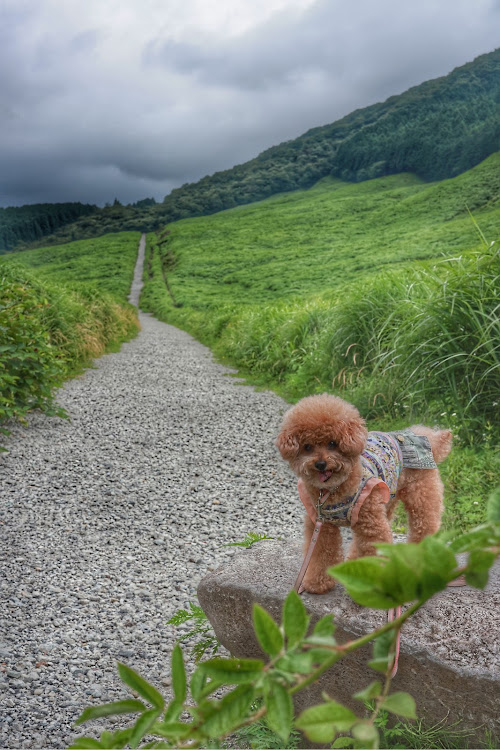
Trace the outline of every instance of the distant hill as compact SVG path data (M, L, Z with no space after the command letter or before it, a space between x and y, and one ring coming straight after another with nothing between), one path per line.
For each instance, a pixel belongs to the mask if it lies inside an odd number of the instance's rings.
M427 181L453 177L469 169L500 149L500 48L452 71L448 76L426 82L384 102L360 109L332 124L310 130L298 138L266 150L253 160L172 191L164 200L161 212L168 221L190 216L214 213L223 209L263 199L274 194L312 186L320 177L331 176L355 182L408 171Z
M442 180L463 173L500 149L500 48L454 70L449 75L426 82L386 101L355 111L335 123L310 130L298 138L268 149L252 160L173 190L160 205L146 205L147 199L131 206L117 205L97 211L55 231L43 241L54 243L95 236L108 232L128 230L151 231L178 219L212 214L225 209L261 200L276 194L310 187L323 177L336 177L345 181L360 182L378 177L409 172L426 181Z

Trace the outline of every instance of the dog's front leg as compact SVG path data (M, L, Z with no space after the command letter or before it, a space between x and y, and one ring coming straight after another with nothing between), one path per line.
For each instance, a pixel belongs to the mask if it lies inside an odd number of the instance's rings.
M348 558L353 559L358 557L376 555L375 543L392 543L392 530L387 514L387 506L384 501L384 498L380 490L375 487L363 504L360 509L357 521L352 527L353 534L354 538L349 553Z
M327 575L327 568L343 561L342 541L339 527L327 522L323 524L303 582L303 587L308 593L321 594L326 593L334 587L335 583L334 579ZM314 528L313 523L307 515L305 521L305 536L304 553L307 552Z

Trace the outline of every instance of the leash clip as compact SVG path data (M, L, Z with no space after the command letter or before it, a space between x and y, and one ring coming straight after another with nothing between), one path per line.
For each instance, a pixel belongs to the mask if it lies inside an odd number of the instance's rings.
M317 518L316 521L318 522L322 522L325 520L322 514L322 508L323 504L321 501L323 498L325 493L324 490L320 490L320 493L318 499L316 503L316 514Z

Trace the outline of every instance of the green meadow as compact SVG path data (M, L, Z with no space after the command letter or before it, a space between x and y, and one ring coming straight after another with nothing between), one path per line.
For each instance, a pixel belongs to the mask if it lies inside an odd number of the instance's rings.
M287 194L211 216L180 221L149 237L141 306L162 319L187 330L212 348L220 359L237 367L253 384L273 388L290 401L315 392L332 391L356 404L371 428L390 429L421 421L452 427L456 446L444 469L448 489L447 525L468 525L481 521L486 496L498 480L500 467L496 445L499 433L500 369L500 256L497 241L500 222L500 154L496 154L469 172L439 183L424 183L410 175L397 175L355 184L323 179L312 189Z
M415 261L457 254L478 244L479 237L467 211L468 206L487 238L496 239L499 223L500 155L496 154L474 169L456 178L433 184L423 183L413 176L404 174L353 184L325 178L311 189L276 196L267 200L200 218L183 220L169 225L170 234L160 249L169 268L169 285L177 303L197 310L218 308L225 304L255 304L297 297L306 298L353 283L359 284L374 274L412 265Z

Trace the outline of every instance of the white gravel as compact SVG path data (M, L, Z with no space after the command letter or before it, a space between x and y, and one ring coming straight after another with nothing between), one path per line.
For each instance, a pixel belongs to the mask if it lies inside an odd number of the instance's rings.
M257 392L229 375L233 371L213 361L210 351L185 333L141 313L142 333L116 353L104 356L91 369L59 390L58 401L72 418L68 422L34 413L27 426L15 425L5 442L10 453L0 455L1 604L0 625L0 746L8 748L65 747L82 732L71 727L85 706L123 698L126 694L116 672L117 659L132 666L166 692L169 684L169 656L179 631L165 623L178 609L193 601L200 578L235 552L223 544L241 539L250 531L266 532L272 536L300 537L303 517L296 496L294 479L274 449L274 440L286 403L270 392Z

